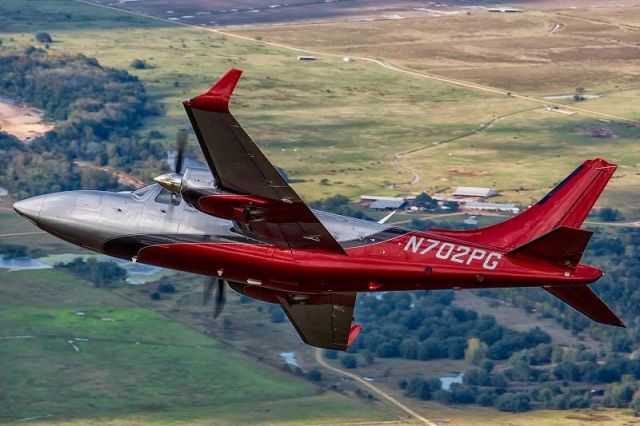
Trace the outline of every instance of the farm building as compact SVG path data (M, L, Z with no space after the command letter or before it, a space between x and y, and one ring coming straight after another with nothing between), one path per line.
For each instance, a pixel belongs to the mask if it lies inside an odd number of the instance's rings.
M512 203L501 203L487 202L469 201L464 204L464 208L470 210L494 211L495 212L507 212L515 214L519 213L520 209L516 205Z
M408 202L407 198L400 197L374 196L364 195L360 197L360 203L365 206L372 209L379 210L392 210L403 209L407 206Z
M297 57L297 60L302 61L312 61L316 60L316 58L315 56L307 55L302 55Z
M407 201L402 198L398 198L390 200L378 200L369 205L369 209L380 210L396 210L403 209L407 206Z
M487 198L496 195L497 193L496 191L490 188L474 187L457 187L454 193L454 197L472 197Z

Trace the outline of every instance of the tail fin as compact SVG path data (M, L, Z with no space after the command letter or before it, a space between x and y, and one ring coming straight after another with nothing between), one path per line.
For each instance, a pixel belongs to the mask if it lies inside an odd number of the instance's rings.
M530 208L515 217L491 226L471 231L457 231L431 230L437 233L482 244L488 244L508 249L514 249L559 227L574 228L580 227L618 166L597 158L585 162L559 184L541 200Z
M565 227L559 227L509 252L508 255L516 257L521 255L539 257L556 264L573 268L577 266L593 233L585 230Z
M545 290L569 305L589 318L599 323L621 327L625 327L624 323L620 320L600 298L586 285L576 285L574 286L552 286L544 287Z

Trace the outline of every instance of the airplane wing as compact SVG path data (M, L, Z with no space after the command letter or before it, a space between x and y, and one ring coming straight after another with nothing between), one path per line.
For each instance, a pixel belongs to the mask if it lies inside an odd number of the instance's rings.
M222 210L227 211L246 233L265 238L283 247L298 248L314 248L346 255L343 249L255 144L229 112L229 99L243 71L231 69L207 92L183 103L207 162L217 181L217 186L227 194L198 194L195 207L211 215Z
M281 306L296 330L304 342L316 347L338 350L346 350L355 339L362 329L360 325L352 324L354 307L356 299L356 293L295 294L287 297L278 296Z

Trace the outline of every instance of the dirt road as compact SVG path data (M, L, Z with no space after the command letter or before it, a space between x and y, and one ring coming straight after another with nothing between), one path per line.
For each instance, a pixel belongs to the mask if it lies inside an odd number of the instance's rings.
M315 356L316 360L322 367L340 375L348 377L354 380L363 386L372 391L420 422L430 426L438 426L438 425L417 413L387 393L357 375L333 366L327 363L323 358L321 349L317 348L315 351Z

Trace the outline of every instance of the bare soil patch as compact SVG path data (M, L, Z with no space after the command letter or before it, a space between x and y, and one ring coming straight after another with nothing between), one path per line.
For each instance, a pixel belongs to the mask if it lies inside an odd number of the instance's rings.
M514 307L500 301L496 307L492 304L495 300L479 296L470 291L461 291L456 293L454 304L464 308L473 310L481 314L485 314L494 316L498 324L511 329L524 332L536 326L539 327L550 335L554 344L569 345L577 343L582 343L592 348L596 348L599 344L587 336L582 339L574 335L568 330L559 325L555 320L547 318L538 318L537 314L529 313L522 309Z
M43 111L29 106L19 104L7 98L0 97L0 131L11 134L20 140L25 143L36 137L40 136L54 128L54 124L43 121Z

